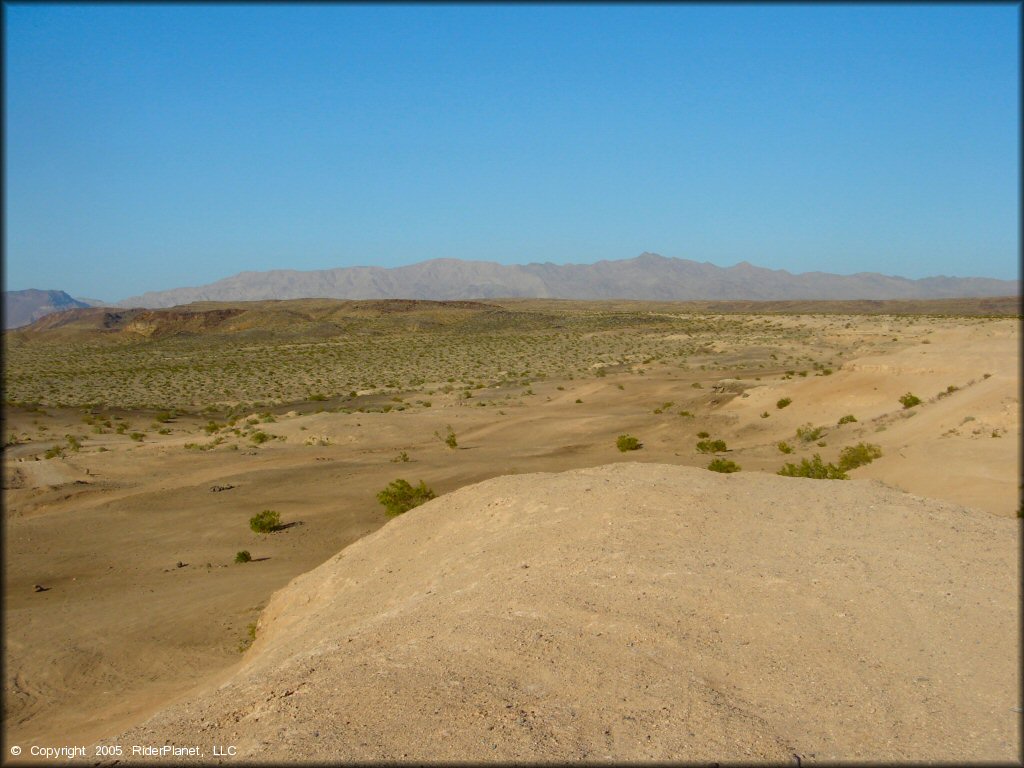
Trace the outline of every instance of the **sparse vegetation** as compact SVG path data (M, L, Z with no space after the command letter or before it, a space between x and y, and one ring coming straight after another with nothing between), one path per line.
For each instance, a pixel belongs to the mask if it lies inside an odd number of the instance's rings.
M920 398L910 392L908 392L900 397L899 400L905 410L914 407L922 402Z
M233 561L237 564L249 563L252 559L251 554L246 550L242 550L237 552Z
M854 423L858 420L851 414L842 416L838 421L837 424L842 425L849 423Z
M776 404L777 409L783 409L792 403L792 399L787 397L778 400Z
M384 489L377 494L377 500L383 505L388 516L397 516L434 498L435 492L426 486L425 482L421 480L417 486L413 486L407 481L403 479L395 479Z
M797 429L796 433L796 437L803 442L808 443L818 441L825 433L825 426L814 426L808 422Z
M702 453L714 453L725 452L727 448L725 441L718 439L714 440L701 440L696 445L697 450Z
M445 434L443 435L437 432L434 433L436 437L442 441L449 449L457 449L458 444L456 435L451 425L447 425Z
M830 463L825 464L819 454L814 454L812 460L802 459L800 464L787 463L776 473L785 476L818 479L848 479L847 475L838 467Z
M865 443L861 442L855 446L851 446L846 448L841 452L839 460L839 469L846 471L871 463L873 460L882 456L881 448L877 445Z
M616 445L619 451L624 452L641 449L642 443L635 437L627 434L617 436Z
M793 448L785 441L779 441L777 445L778 450L784 454L790 454L793 452Z
M708 468L709 470L722 473L731 473L740 471L741 467L733 461L720 458L715 458L709 463Z
M276 531L281 527L280 514L276 511L268 509L262 511L250 519L249 524L251 529L257 533L268 533Z

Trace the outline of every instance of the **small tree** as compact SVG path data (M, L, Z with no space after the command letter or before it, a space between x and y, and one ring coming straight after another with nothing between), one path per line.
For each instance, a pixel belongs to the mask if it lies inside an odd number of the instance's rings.
M250 519L249 523L252 530L257 533L267 533L275 531L280 528L280 516L278 512L268 509L261 512Z
M436 497L434 491L426 486L423 480L415 487L403 479L397 479L377 494L377 500L383 505L388 516L397 516Z

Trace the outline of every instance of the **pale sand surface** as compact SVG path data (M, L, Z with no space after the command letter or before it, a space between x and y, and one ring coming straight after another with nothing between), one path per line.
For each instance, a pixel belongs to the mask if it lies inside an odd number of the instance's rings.
M274 637L269 629L244 657L237 650L272 593L386 523L374 494L395 478L424 479L440 496L494 476L579 469L619 461L706 467L711 457L695 451L698 429L725 440L742 473L726 477L695 468L686 476L731 488L764 482L766 499L777 487L798 489L783 505L794 511L814 494L859 494L864 483L792 480L773 475L783 464L817 452L834 462L842 448L863 441L881 445L883 457L849 473L855 479L873 478L889 488L972 508L965 518L1003 532L989 541L942 529L931 543L959 554L948 568L982 576L995 553L1016 545L1019 501L1019 321L805 316L773 318L780 323L812 327L845 353L831 375L778 379L780 370L702 370L653 365L600 378L535 382L532 394L495 409L458 405L453 397L434 396L434 408L385 413L284 415L261 428L286 440L202 454L183 450L185 442L209 439L198 428L136 442L112 433L91 438L85 451L49 461L31 460L51 442L39 440L5 449L5 742L50 745L86 743L120 732L212 679L229 680L235 668L260 658L258 647ZM912 583L920 569L904 559L903 542L926 535L910 523L940 514L927 505L928 514L862 519L865 530L848 532L846 545L871 546L874 560L864 555L862 594L887 594ZM1008 682L1016 686L1016 611L1016 559L1001 574L1003 593L971 581L958 594L979 612L973 625L981 644L1005 642ZM865 612L859 635L884 632L893 642L931 647L927 602L890 624L880 602L877 623ZM938 755L1016 755L1017 732L988 741L948 719L950 732L932 740ZM820 756L828 752L800 741L803 725L771 720L755 754L773 755L777 739ZM707 614L731 613L725 606L741 599L717 565L701 577L724 585L703 595ZM785 687L766 689L757 707L770 700L816 723L820 711ZM263 508L276 508L292 527L267 537L251 533L246 521ZM806 591L782 591L764 605L776 616L800 616ZM657 548L665 523L653 528L616 561L625 567ZM711 746L715 743L711 689L694 682L691 711L704 712ZM793 432L806 422L828 426L822 445L798 445ZM81 428L79 412L49 416L53 435ZM819 576L830 594L848 587L849 573L824 569ZM614 449L616 435L629 432L643 440L644 449L625 455ZM450 423L459 436L459 450L450 451L434 436ZM835 617L804 638L825 643L841 622ZM896 399L909 390L926 402L905 412ZM946 671L985 677L955 656ZM631 506L650 504L644 485L633 486ZM246 548L258 562L236 567L231 559ZM589 755L627 754L586 741ZM463 642L492 643L490 636L462 632ZM26 430L33 416L18 416L6 426ZM788 541L798 555L821 542ZM900 680L895 659L917 657L889 655L889 675ZM776 643L758 651L766 659L783 652ZM409 523L399 518L379 531L401 531ZM797 452L785 457L775 446L783 439ZM513 503L532 504L528 484ZM363 685L355 678L337 681L339 690ZM594 713L613 705L599 698L591 698ZM835 425L847 412L857 415L856 424ZM779 358L800 344L780 341ZM653 413L662 401L675 402L669 413ZM408 464L390 461L402 450L412 457ZM719 665L720 677L731 683L735 673ZM782 411L774 406L782 396L794 401ZM831 721L837 735L847 727L844 719ZM680 636L665 647L689 648ZM210 493L213 485L234 485L229 491ZM784 684L782 677L765 677L766 685ZM722 644L734 642L722 624ZM949 384L960 389L937 399ZM382 648L399 647L381 636Z
M724 476L693 468L647 464L620 464L563 473L501 477L457 491L406 514L274 594L247 662L229 682L118 736L118 743L233 744L244 760L788 760L794 753L807 760L1010 760L1018 755L1017 522L887 489L867 480L841 483L752 475Z

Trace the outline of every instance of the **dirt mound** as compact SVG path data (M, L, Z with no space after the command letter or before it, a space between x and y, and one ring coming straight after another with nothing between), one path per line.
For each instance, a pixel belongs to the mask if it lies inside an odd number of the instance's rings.
M238 760L297 761L328 760L793 760L1016 760L1019 756L1018 522L895 491L873 481L831 482L750 474L722 475L698 469L654 464L619 464L554 474L504 476L454 491L400 517L276 593L261 618L256 642L230 680L197 693L118 737L116 743L202 745L197 762L210 761L212 745L234 745Z

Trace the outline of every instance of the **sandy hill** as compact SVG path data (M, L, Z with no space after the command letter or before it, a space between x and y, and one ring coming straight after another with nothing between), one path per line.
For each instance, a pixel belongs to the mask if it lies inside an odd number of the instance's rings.
M722 475L691 467L627 463L557 473L503 476L456 490L396 519L277 592L262 615L256 643L231 673L115 739L119 744L202 744L208 763L212 744L235 745L244 761L382 760L773 760L1017 760L1019 756L1018 521L892 490L872 480L830 482L748 473Z

